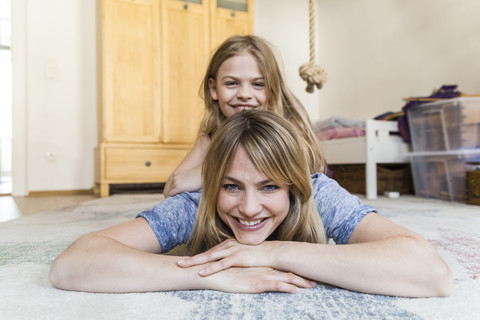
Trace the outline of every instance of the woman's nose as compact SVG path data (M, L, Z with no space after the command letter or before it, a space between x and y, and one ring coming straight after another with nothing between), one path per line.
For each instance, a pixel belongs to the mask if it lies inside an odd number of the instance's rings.
M247 191L242 198L239 208L240 213L246 217L253 217L259 214L262 210L262 206L255 192L249 192Z

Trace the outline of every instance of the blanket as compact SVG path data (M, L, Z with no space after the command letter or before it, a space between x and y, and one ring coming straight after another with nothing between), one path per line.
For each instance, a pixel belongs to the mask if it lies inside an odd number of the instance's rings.
M453 270L454 276L454 290L449 298L426 298L416 299L364 294L320 284L314 289L302 289L296 294L275 293L253 294L235 294L206 290L120 294L100 294L64 291L52 287L48 280L49 267L54 258L74 240L87 232L107 227L133 218L138 212L147 209L162 200L162 196L157 194L144 195L118 195L86 202L78 205L41 213L6 222L0 223L0 319L215 319L437 319L480 319L480 207L457 203L403 196L398 199L381 198L364 202L375 206L382 215L423 235L434 245Z

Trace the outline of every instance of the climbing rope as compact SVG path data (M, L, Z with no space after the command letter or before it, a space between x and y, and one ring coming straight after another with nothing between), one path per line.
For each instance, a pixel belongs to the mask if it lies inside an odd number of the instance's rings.
M324 69L319 66L314 64L315 60L315 17L316 13L315 8L315 0L309 0L309 16L310 56L310 61L302 65L299 69L299 74L303 80L307 81L306 92L313 93L315 85L318 89L322 88L327 79L327 74Z

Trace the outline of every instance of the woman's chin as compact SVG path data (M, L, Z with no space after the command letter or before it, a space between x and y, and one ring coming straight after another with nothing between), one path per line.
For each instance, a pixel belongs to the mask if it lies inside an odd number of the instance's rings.
M254 245L258 245L264 242L265 240L264 238L260 238L256 237L257 238L247 237L239 237L235 239L237 240L237 242L244 245L249 245L253 246Z

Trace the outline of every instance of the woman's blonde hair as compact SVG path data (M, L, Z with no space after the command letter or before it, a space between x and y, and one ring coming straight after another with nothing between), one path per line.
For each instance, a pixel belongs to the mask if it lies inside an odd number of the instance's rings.
M276 183L289 185L290 207L285 219L269 238L270 240L297 241L317 243L325 243L325 236L323 226L313 199L311 180L308 164L308 156L305 150L305 141L294 126L288 121L272 112L266 111L244 111L230 117L219 128L213 137L203 164L202 170L203 188L196 221L189 243L190 254L196 254L214 246L234 236L231 230L219 217L216 210L218 195L222 185L222 181L227 172L230 163L239 147L243 147L255 165L270 179Z
M267 41L260 37L252 35L247 35L243 36L237 35L229 38L222 43L216 50L211 58L202 83L201 95L205 102L205 112L200 127L199 134L204 134L208 136L212 136L225 118L220 109L218 102L211 97L209 85L209 79L216 80L218 71L222 64L228 59L246 52L252 54L255 58L257 62L264 79L267 98L267 110L272 111L288 120L299 129L299 131L307 143L307 147L309 150L309 163L310 173L325 172L326 168L318 140L315 135L308 115L304 107L301 103L288 88L284 80L272 47Z

